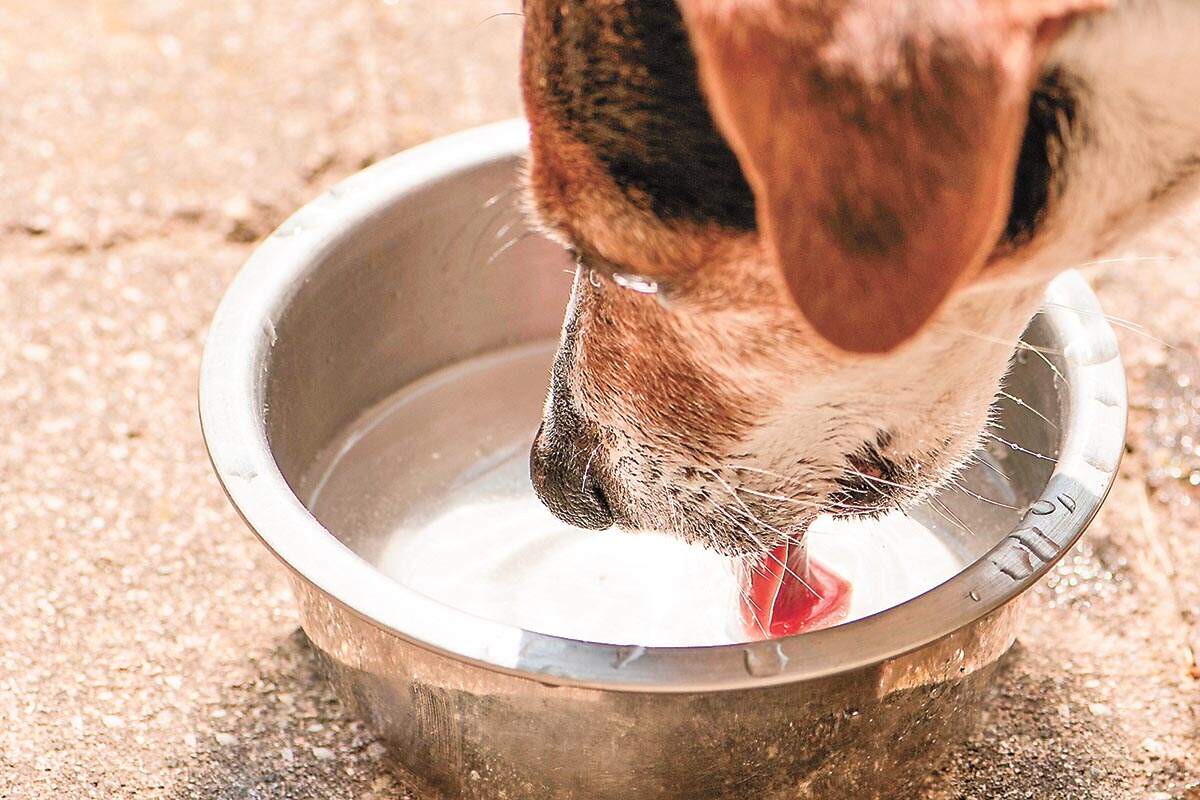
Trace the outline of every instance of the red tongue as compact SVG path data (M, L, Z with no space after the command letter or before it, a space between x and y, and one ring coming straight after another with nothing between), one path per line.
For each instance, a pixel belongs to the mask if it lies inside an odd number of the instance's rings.
M749 585L742 607L743 617L750 635L756 638L775 638L829 626L843 620L848 609L851 588L849 583L828 569L808 557L804 545L783 544L772 549L757 568L750 570Z

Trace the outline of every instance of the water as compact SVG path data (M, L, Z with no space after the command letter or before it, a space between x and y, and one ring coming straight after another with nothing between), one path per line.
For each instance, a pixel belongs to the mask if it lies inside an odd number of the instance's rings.
M395 580L440 601L478 615L531 630L585 640L644 646L710 645L751 640L741 613L736 571L728 559L655 532L587 532L559 522L536 500L528 480L528 450L539 418L552 344L539 344L494 353L455 365L409 386L355 423L316 466L301 489L316 517L352 549ZM817 520L810 532L809 555L853 586L845 622L881 611L916 596L950 578L993 545L996 540L969 536L937 515L895 514L873 521ZM999 510L975 503L961 495L954 515L982 528ZM971 485L998 498L1003 486Z

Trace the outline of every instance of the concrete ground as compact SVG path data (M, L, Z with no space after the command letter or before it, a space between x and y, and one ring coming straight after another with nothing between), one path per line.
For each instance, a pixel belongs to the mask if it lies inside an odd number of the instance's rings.
M0 5L0 409L0 798L418 798L381 763L382 746L343 712L315 671L279 568L240 524L210 473L196 422L195 386L205 327L224 287L260 238L297 205L367 163L435 135L519 112L514 79L519 23L516 0L229 0L220 4L172 0L45 0ZM930 800L1044 798L1135 800L1200 797L1200 679L1195 660L1200 640L1200 297L1200 213L1190 213L1157 231L1131 252L1161 258L1099 273L1095 278L1107 310L1148 330L1122 329L1133 403L1128 456L1114 494L1084 542L1036 592L1029 628L1001 678L983 730L930 779Z

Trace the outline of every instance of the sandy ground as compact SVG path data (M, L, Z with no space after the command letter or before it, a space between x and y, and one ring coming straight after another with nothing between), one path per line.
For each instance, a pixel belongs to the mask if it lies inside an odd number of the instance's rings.
M258 240L297 205L360 166L437 134L518 113L514 75L519 18L492 14L514 9L517 0L265 0L210 3L153 0L47 0L0 5L0 454L0 798L417 798L382 764L382 747L341 709L315 671L280 570L239 523L210 473L195 417L197 365L207 323L224 287ZM1121 331L1133 399L1129 453L1113 496L1082 546L1037 590L1029 630L1009 660L983 730L930 780L930 799L1084 798L1135 800L1200 797L1200 695L1194 652L1200 645L1200 313L1200 212L1158 230L1132 252L1158 258L1095 276L1108 311L1149 329Z

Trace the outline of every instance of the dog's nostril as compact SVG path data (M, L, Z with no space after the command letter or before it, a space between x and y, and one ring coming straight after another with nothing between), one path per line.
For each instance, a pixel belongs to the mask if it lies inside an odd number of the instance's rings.
M602 487L598 481L590 479L585 483L585 490L591 493L596 504L608 518L610 525L612 522L612 514L608 499Z
M613 521L610 505L594 468L594 448L582 451L593 455L581 463L578 457L564 457L563 451L574 454L581 451L568 441L561 447L547 440L540 429L530 453L530 470L531 480L538 497L561 520L578 527L600 530L610 527Z

